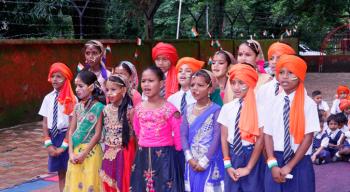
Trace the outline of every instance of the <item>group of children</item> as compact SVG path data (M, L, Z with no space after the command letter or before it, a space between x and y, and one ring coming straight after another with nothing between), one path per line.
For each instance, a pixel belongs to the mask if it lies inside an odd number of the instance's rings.
M315 191L315 178L311 159L319 158L322 162L324 151L334 153L341 157L350 150L344 146L337 152L327 150L337 138L347 140L346 134L332 133L335 125L339 128L336 120L330 116L328 123L329 130L336 138L323 134L319 137L320 130L319 117L317 111L321 106L308 97L304 85L307 65L287 43L276 42L271 45L268 52L270 74L266 73L263 67L259 67L262 51L258 42L249 39L238 46L237 61L232 54L224 50L217 51L214 55L211 71L203 69L205 62L189 57L178 58L177 49L170 44L159 42L152 50L152 57L155 64L146 68L142 73L140 80L142 95L137 91L138 77L134 64L124 60L108 72L104 64L105 49L99 41L90 41L85 44L84 55L85 61L74 79L76 98L70 83L74 78L72 73L64 63L56 63L51 66L48 79L54 90L45 97L39 113L43 118L44 145L47 149L49 156L49 172L58 172L60 191L133 191L137 192L190 191L194 192L209 191L225 191L229 192L260 191L278 192L291 191ZM345 103L341 100L339 105L344 114L350 114L350 100ZM315 138L321 139L318 149L312 156L312 143L316 132ZM323 140L329 137L326 148ZM343 93L338 93L338 99L343 98Z

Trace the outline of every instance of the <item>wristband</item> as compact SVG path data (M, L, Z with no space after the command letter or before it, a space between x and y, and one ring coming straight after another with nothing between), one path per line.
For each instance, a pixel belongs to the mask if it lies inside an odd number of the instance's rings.
M210 160L204 155L201 159L199 159L198 163L202 168L206 169L209 165Z
M185 158L186 162L192 159L193 159L193 157L190 150L186 150L185 153Z
M229 160L224 160L224 165L225 169L233 167L232 166L231 161Z
M60 147L61 148L65 150L68 148L68 140L66 139L64 139Z
M45 138L44 145L45 149L46 148L50 146L53 145L51 139L49 138Z
M267 160L267 164L270 170L271 169L274 167L277 167L278 165L277 160L274 158L270 158Z

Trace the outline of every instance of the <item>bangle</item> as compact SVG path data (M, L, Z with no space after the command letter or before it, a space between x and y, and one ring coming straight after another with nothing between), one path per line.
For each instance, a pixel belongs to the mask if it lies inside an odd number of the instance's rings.
M60 147L61 148L65 150L68 148L68 140L66 139L64 139Z
M277 167L278 165L277 160L274 158L268 158L267 163L267 164L270 170L271 169L274 167Z
M50 146L53 145L51 139L49 138L45 138L44 145L45 149L46 148Z
M224 160L224 165L225 169L233 167L232 166L231 161L229 160Z
M199 159L198 163L202 168L206 169L209 165L210 160L204 155L201 159Z
M190 150L185 150L185 158L186 162L192 159L193 159L193 157Z
M223 160L231 160L231 158L229 157L224 157Z

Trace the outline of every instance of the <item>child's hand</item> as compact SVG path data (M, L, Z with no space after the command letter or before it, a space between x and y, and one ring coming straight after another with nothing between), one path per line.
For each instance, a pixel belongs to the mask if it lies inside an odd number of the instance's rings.
M205 169L198 164L197 165L194 170L198 172L203 172Z
M77 163L76 160L76 155L75 154L70 152L69 155L69 159L72 164L76 164Z
M191 159L188 161L190 166L191 166L194 171L195 169L195 168L197 165L197 161L193 160L195 159Z
M227 168L226 170L229 175L234 181L238 181L238 178L235 173L237 171L235 169L231 167L232 168Z
M275 182L280 183L282 183L283 179L282 178L281 172L281 168L276 166L277 167L273 167L271 170L272 174L272 176Z
M314 153L311 157L312 162L314 163L316 159L316 155Z
M76 163L80 164L83 163L83 162L86 157L85 153L79 153L76 157L75 159Z
M57 156L56 153L56 147L52 145L51 145L47 147L48 155L53 157Z
M56 150L57 156L61 155L65 150L61 148L57 148Z
M245 167L243 168L238 168L236 171L236 175L238 178L243 177L249 175L251 170L249 168Z
M285 182L286 177L285 179L285 177L290 173L292 169L287 165L286 165L281 168L282 182Z

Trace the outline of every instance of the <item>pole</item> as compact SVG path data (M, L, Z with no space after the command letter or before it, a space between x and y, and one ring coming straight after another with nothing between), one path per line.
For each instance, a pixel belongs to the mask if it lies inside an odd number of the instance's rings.
M181 10L182 4L182 0L179 0L179 6L178 17L177 28L176 39L179 39L179 34L180 22Z

